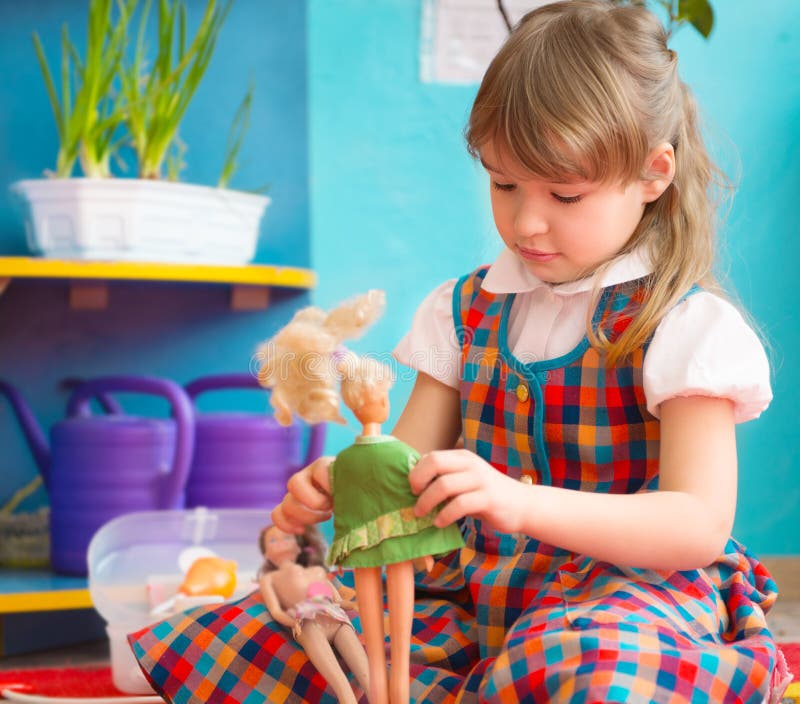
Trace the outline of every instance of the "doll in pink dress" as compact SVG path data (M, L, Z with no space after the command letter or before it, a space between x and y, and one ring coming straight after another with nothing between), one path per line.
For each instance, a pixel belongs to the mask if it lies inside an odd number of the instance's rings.
M369 690L367 657L344 607L353 605L344 601L330 580L328 571L324 564L324 545L316 528L300 536L286 533L274 526L269 526L261 532L259 543L265 560L258 577L259 589L269 612L273 619L290 630L295 640L303 649L311 662L334 690L339 702L354 704L358 702L345 673L337 660L336 651L341 656L365 692Z

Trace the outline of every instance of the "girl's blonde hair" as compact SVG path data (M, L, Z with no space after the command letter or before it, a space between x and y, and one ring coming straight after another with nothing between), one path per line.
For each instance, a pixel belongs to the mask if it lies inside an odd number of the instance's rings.
M642 172L649 152L666 141L675 148L676 166L674 181L657 200L646 205L643 217L620 255L645 244L654 262L646 299L624 333L612 343L604 334L587 323L590 342L607 352L607 364L613 364L644 344L668 309L696 283L716 290L712 269L714 259L716 203L711 188L726 181L711 160L701 137L695 101L688 87L679 79L676 53L668 48L666 31L656 16L638 6L617 6L605 0L565 0L531 11L520 21L487 70L476 97L465 133L470 153L477 158L487 141L502 146L515 162L537 177L557 182L571 176L589 180L625 184L650 175Z

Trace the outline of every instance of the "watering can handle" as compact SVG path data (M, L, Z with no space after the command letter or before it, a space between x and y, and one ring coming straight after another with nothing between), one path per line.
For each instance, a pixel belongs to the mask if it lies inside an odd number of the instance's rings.
M171 470L166 480L165 489L161 498L164 504L164 508L175 505L187 482L194 448L194 411L192 403L183 389L176 383L166 379L144 376L112 376L93 379L86 382L74 391L67 404L67 416L85 416L90 415L89 401L93 398L112 392L129 392L149 394L164 397L170 404L177 428L176 439L176 449Z
M109 414L116 414L120 415L124 413L122 407L113 397L106 394L100 394L96 399L105 412ZM84 383L85 379L69 377L61 380L60 387L65 390L72 392Z
M0 380L0 396L6 396L16 415L35 461L42 476L46 478L50 463L50 448L45 434L30 407L17 389L6 382Z
M258 389L262 391L266 391L259 383L256 377L248 373L228 373L201 377L189 383L184 387L186 392L192 400L205 391L225 389Z
M191 400L195 400L197 396L206 391L225 389L256 389L269 392L261 386L256 377L249 373L230 373L201 377L191 382L184 387ZM322 454L326 435L326 426L323 422L315 425L311 425L308 446L303 464L299 469L308 464Z

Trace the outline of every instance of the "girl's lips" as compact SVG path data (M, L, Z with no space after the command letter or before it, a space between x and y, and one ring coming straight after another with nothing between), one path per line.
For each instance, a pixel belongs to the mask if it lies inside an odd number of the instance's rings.
M556 259L559 255L559 253L550 253L532 249L528 249L518 246L516 247L521 257L527 260L537 262L548 262Z

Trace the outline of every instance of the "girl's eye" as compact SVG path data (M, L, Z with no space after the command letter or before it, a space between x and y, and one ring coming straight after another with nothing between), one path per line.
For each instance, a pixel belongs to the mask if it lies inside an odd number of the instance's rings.
M512 191L516 188L514 184L509 184L499 183L495 181L492 181L492 187L496 190L506 192Z
M569 204L578 202L584 197L580 194L572 196L564 196L554 193L550 194L558 201L562 203Z

